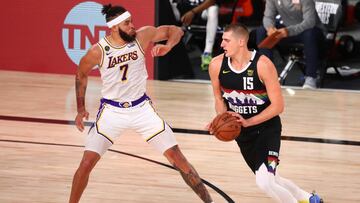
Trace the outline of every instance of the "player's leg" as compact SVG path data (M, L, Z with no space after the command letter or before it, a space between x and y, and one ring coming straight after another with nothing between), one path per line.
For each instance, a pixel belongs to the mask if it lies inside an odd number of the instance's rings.
M265 123L263 128L258 130L259 136L257 140L255 145L256 151L256 167L255 171L256 177L256 182L259 188L275 199L279 202L288 203L297 202L296 198L292 194L289 190L276 182L275 177L276 172L279 160L279 156L281 137L281 122L279 117L275 117Z
M92 170L95 166L101 157L108 149L113 143L113 142L117 137L117 132L121 132L126 126L126 122L120 117L118 113L114 113L114 107L108 106L106 109L105 106L107 106L102 104L98 114L97 119L93 126L90 129L85 141L85 149L83 157L77 170L74 175L70 197L69 203L77 203L80 199L83 192L87 185L90 174Z
M165 151L164 155L175 168L177 168L184 180L193 190L205 203L210 203L212 202L212 198L210 197L209 193L202 182L201 178L193 167L187 160L182 153L179 148L177 144L171 148Z
M257 186L269 196L273 198L275 200L280 203L297 203L297 201L291 193L285 188L278 184L275 180L275 175L272 173L268 171L268 167L267 167L264 162L255 173L256 175L256 182Z
M275 176L275 179L278 184L290 191L293 196L297 199L299 203L321 203L322 201L318 194L312 193L311 194L305 191L288 179L281 177L278 172L277 172Z
M203 201L208 203L213 201L212 200L207 190L201 180L201 179L195 170L189 163L181 152L172 130L159 116L155 111L148 100L144 105L137 109L135 109L131 117L133 120L133 127L138 133L142 135L143 139L166 157L173 166L178 169L185 181L196 193Z
M259 187L264 190L268 194L276 199L281 202L301 202L308 203L312 195L304 191L290 181L286 179L281 177L278 173L277 168L279 160L281 125L280 119L277 117L270 120L267 127L265 127L259 131L259 137L257 141L257 153L258 159L256 160L260 161L260 166L256 171L256 181ZM320 203L315 201L314 203ZM259 163L258 161L257 167Z
M100 156L98 153L90 151L84 151L83 157L77 170L74 175L72 185L70 197L69 202L71 203L75 203L79 202L81 196L84 190L87 185L90 173L100 158Z
M96 127L92 127L89 131L89 133L87 136L85 144L85 149L83 157L77 170L74 175L73 180L69 203L77 203L80 199L83 192L87 185L90 173L97 163L101 157L107 150L112 144L107 138L98 133Z
M239 147L244 158L246 162L253 172L255 174L257 186L268 195L278 202L284 202L289 203L296 202L296 199L292 196L290 192L275 182L275 173L278 160L278 152L280 149L280 144L281 124L280 119L277 117L268 121L255 129L244 129L236 140Z
M311 195L300 188L291 181L280 176L278 172L277 172L275 176L275 179L278 184L285 188L289 191L290 191L293 196L298 200L304 200L309 199Z

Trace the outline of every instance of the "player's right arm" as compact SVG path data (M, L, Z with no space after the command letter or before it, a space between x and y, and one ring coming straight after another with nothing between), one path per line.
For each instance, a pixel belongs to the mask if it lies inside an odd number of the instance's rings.
M222 93L221 95L221 90L219 78L219 73L221 68L221 64L223 59L223 54L222 54L213 58L209 65L209 74L211 81L215 103L215 110L217 115L218 115L227 111L227 108L223 100ZM205 127L210 131L210 134L214 133L213 132L212 126L212 122Z
M84 119L88 120L89 113L86 111L85 104L85 95L87 86L88 76L94 66L98 65L100 62L102 55L100 47L97 45L93 45L85 55L81 58L78 69L77 70L75 81L76 96L77 106L77 115L75 119L75 123L77 128L82 132L84 129L83 117Z
M222 58L223 60L223 54L215 57L214 57L209 65L209 75L210 77L213 90L213 93L215 101L215 109L217 114L220 114L226 112L227 110L226 106L223 100L223 98L221 92L219 77L219 73L221 68Z

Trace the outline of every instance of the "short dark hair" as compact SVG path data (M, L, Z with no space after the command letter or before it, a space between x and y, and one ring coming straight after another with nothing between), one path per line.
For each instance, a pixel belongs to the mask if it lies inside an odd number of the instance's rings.
M232 31L237 34L237 35L246 37L248 40L249 36L249 32L247 28L244 24L238 23L233 23L235 24L230 24L225 27L224 32Z
M102 11L101 11L104 16L105 14L106 22L112 21L111 20L118 16L127 11L124 7L120 6L113 6L110 4L106 4L108 5L103 5Z

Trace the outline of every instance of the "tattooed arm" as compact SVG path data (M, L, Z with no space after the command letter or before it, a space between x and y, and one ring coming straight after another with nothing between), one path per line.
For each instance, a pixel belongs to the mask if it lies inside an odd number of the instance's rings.
M88 120L89 113L86 111L85 104L85 95L87 86L88 76L88 75L92 69L95 65L99 64L101 57L101 50L97 45L93 45L86 54L80 61L79 67L78 67L75 80L76 93L77 109L77 115L75 119L75 123L77 128L82 132L84 129L83 117L84 119Z

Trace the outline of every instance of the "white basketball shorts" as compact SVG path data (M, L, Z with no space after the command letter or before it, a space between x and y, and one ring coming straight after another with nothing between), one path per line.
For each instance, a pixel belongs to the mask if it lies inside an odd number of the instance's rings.
M105 153L118 137L127 129L134 129L137 133L141 135L144 140L162 153L174 146L178 144L171 129L165 122L163 119L161 119L152 106L150 101L147 100L137 106L126 108L120 108L104 103L100 107L96 121L90 129L85 142L85 150L97 152L101 156Z

